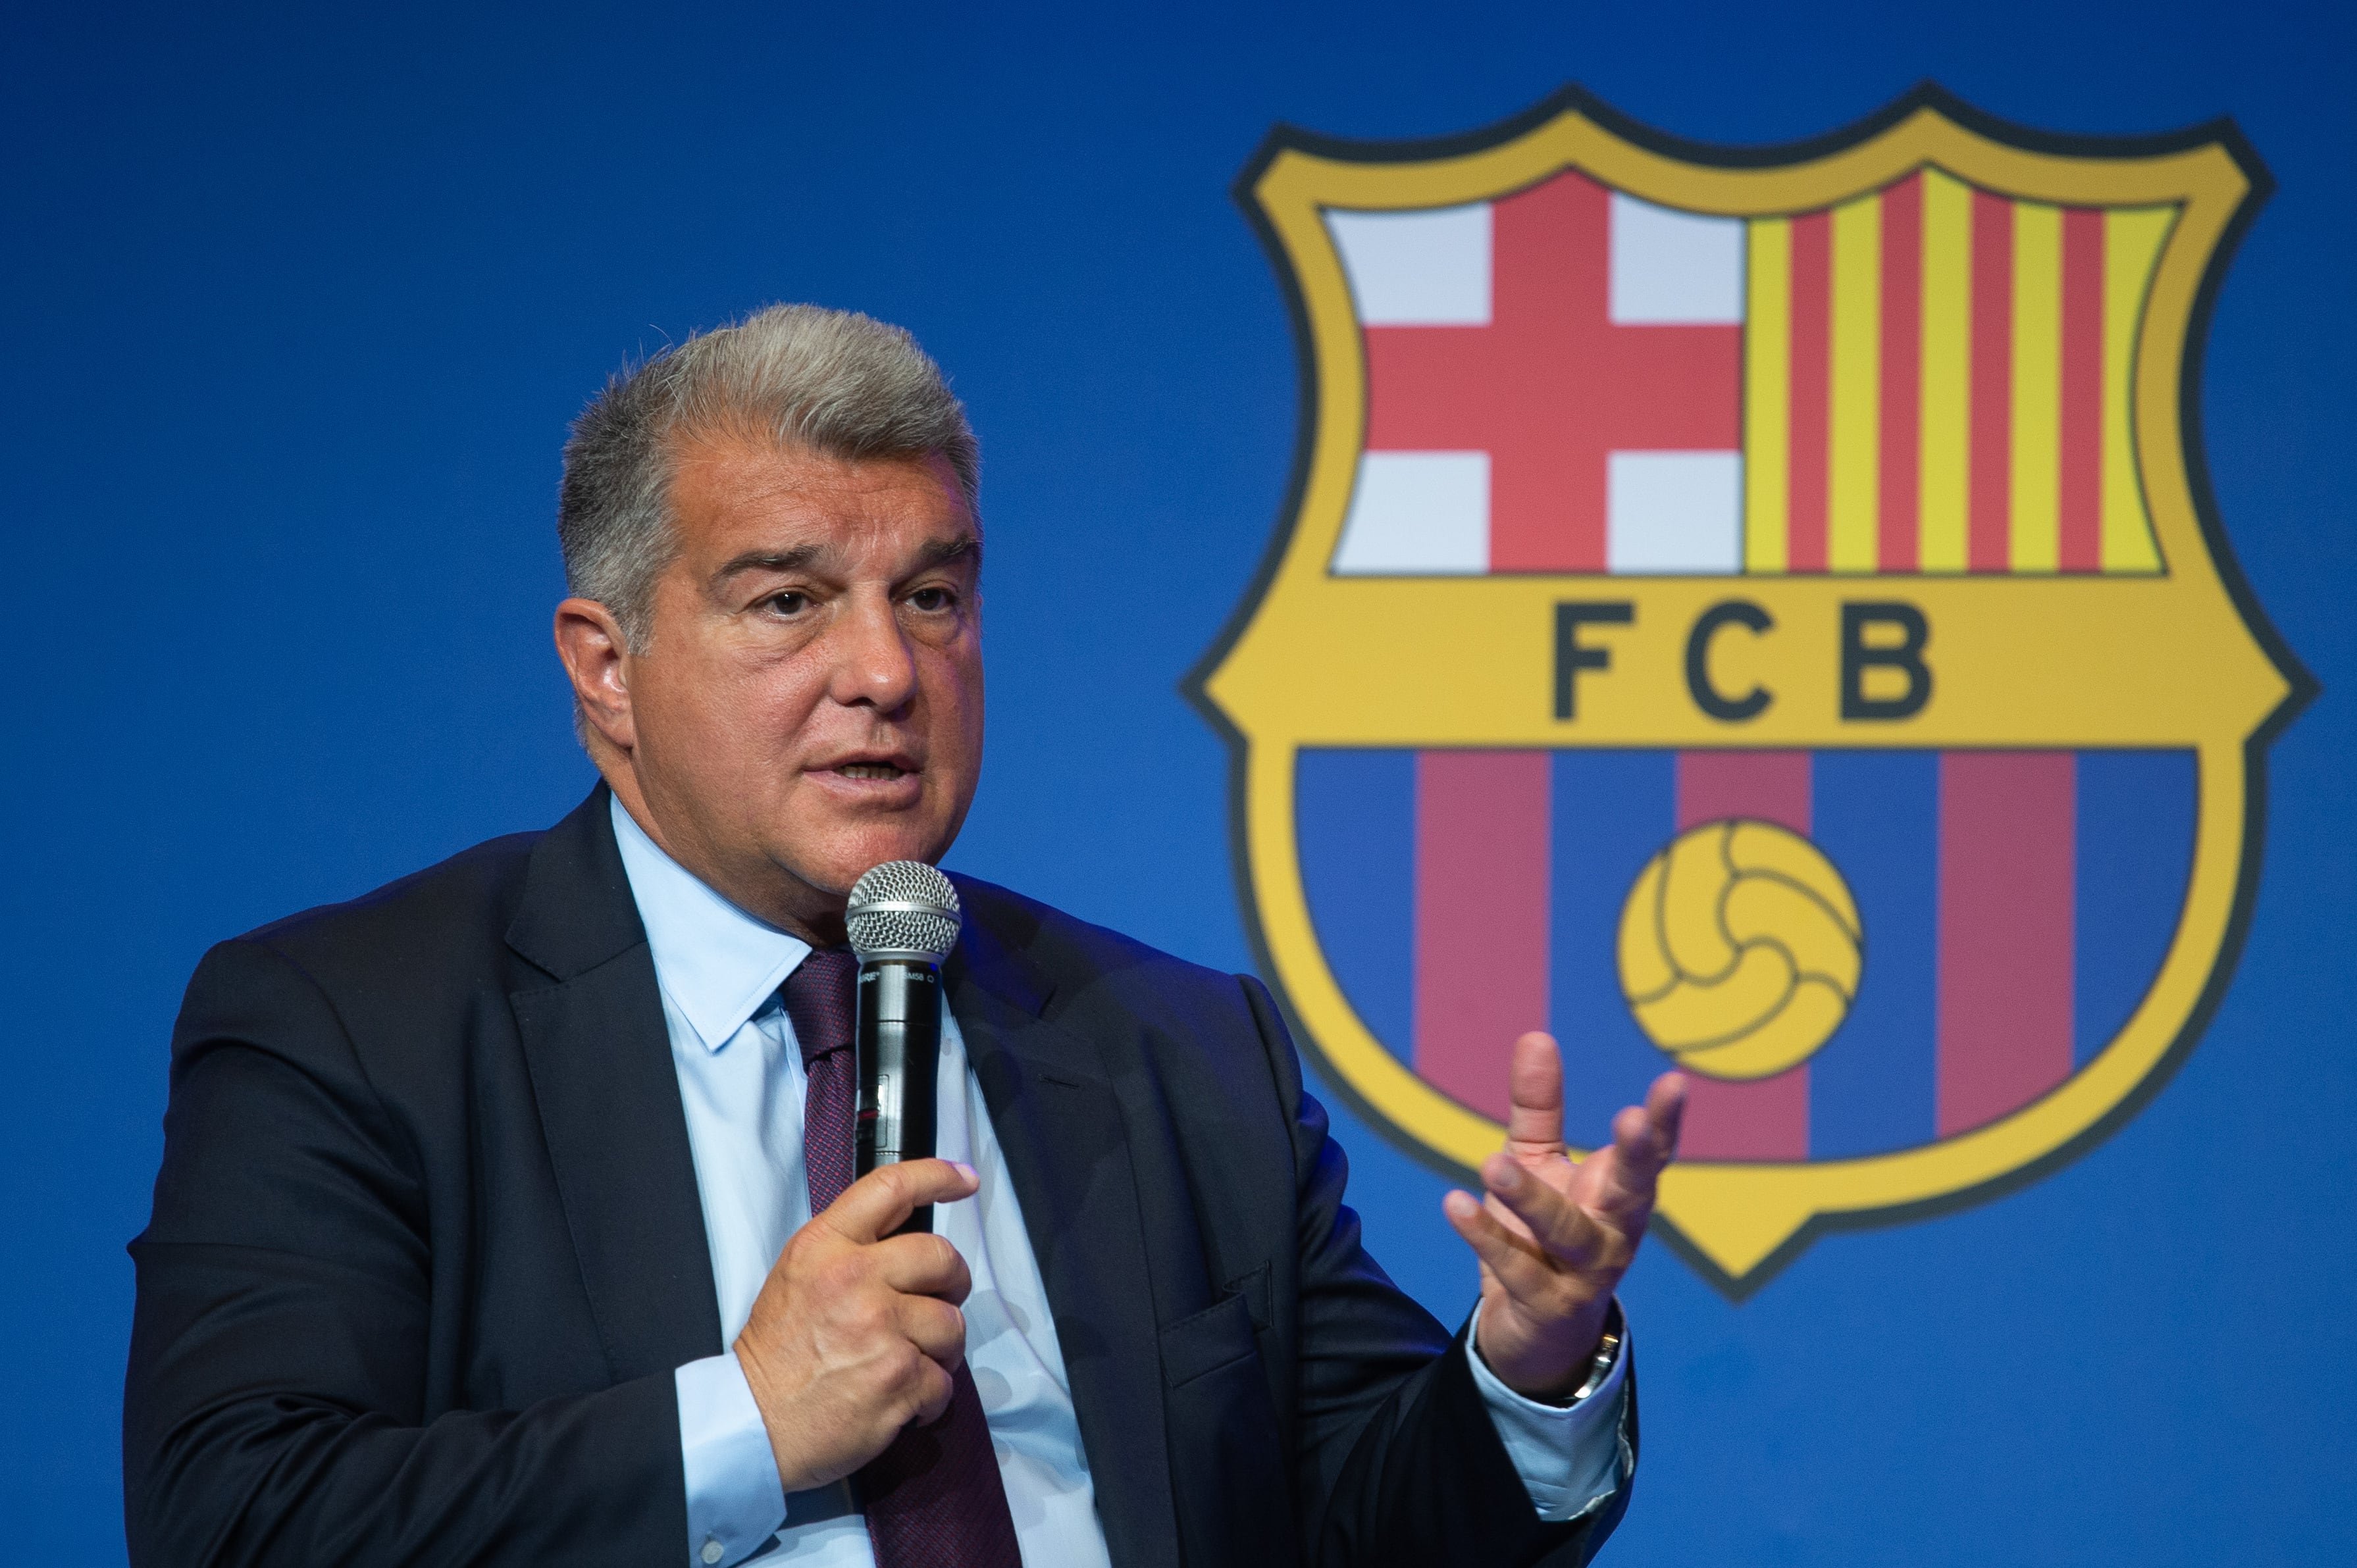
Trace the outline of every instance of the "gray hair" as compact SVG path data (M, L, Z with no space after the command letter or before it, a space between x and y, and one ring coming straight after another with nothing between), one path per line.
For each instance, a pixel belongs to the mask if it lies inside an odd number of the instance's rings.
M574 423L565 449L557 525L569 592L603 604L613 613L632 651L645 645L654 583L677 553L670 499L675 460L683 440L705 435L764 440L842 459L943 457L952 467L969 512L978 514L979 447L963 408L939 368L905 329L857 314L807 305L774 305L727 326L693 337L616 374Z

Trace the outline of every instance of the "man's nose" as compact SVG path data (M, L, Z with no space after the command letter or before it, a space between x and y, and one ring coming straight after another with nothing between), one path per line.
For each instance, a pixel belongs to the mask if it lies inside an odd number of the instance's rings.
M847 597L831 639L836 645L830 696L843 705L870 705L886 714L902 708L915 693L917 679L915 661L888 593L855 593Z

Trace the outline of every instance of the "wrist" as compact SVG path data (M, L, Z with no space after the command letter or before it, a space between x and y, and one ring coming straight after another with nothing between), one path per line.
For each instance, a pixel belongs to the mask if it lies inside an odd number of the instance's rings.
M791 1451L791 1445L780 1441L781 1423L775 1418L776 1398L761 1359L748 1349L748 1333L741 1334L732 1348L763 1422L782 1487L787 1494L804 1489L810 1483L803 1472L806 1464L802 1455Z
M1495 1378L1513 1393L1534 1402L1566 1406L1577 1403L1602 1383L1616 1363L1622 1333L1622 1319L1617 1298L1609 1296L1582 1307L1548 1337L1554 1346L1519 1345L1494 1341L1495 1328L1487 1303L1478 1312L1469 1348ZM1577 1354L1566 1358L1559 1346L1583 1347Z
M1608 1301L1606 1318L1587 1364L1584 1378L1563 1402L1566 1404L1577 1403L1591 1396L1608 1381L1618 1363L1626 1337L1624 1316L1616 1296Z

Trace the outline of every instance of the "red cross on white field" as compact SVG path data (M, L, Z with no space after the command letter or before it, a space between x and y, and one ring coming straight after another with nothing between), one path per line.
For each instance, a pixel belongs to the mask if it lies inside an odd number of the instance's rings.
M1396 217L1344 215L1337 224L1363 313L1369 388L1365 475L1408 473L1386 454L1422 454L1458 464L1477 489L1486 455L1487 560L1466 558L1448 569L1516 573L1713 569L1705 560L1649 560L1641 531L1705 529L1731 543L1739 510L1741 227L1623 200L1576 170L1488 205L1487 311L1476 280L1432 320L1382 307L1383 268L1400 271L1398 242L1369 264L1370 242L1351 240ZM1692 274L1704 277L1702 319L1679 321L1675 300ZM1613 455L1660 455L1684 468L1616 467ZM1645 306L1646 298L1672 298L1668 310ZM1630 225L1616 245L1614 222ZM1452 209L1480 220L1480 208Z

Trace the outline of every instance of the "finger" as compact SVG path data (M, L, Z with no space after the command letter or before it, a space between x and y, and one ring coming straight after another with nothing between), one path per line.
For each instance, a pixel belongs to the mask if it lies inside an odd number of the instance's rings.
M1624 1218L1648 1212L1654 1202L1660 1176L1675 1156L1686 1089L1682 1074L1664 1074L1650 1088L1644 1107L1627 1107L1614 1118L1612 1152L1594 1200L1598 1208Z
M1444 1213L1452 1227L1510 1295L1521 1301L1544 1300L1555 1271L1533 1240L1513 1233L1470 1194L1454 1190L1444 1197Z
M920 1233L888 1238L873 1245L872 1253L882 1282L897 1292L912 1296L935 1298L954 1306L962 1304L971 1291L971 1276L967 1264L953 1245L938 1234Z
M1606 1244L1605 1234L1594 1218L1510 1155L1501 1153L1485 1161L1480 1172L1486 1190L1529 1229L1533 1241L1550 1258L1581 1267L1595 1260Z
M1683 1073L1671 1072L1660 1075L1649 1088L1645 1107L1655 1126L1663 1130L1668 1145L1663 1163L1674 1159L1690 1089L1689 1081Z
M954 1393L954 1383L952 1373L929 1359L920 1364L917 1376L918 1399L909 1423L926 1427L938 1421L946 1413Z
M1512 1049L1510 1069L1510 1112L1507 1137L1517 1154L1559 1152L1562 1147L1563 1116L1563 1078L1560 1056L1555 1039L1542 1032L1531 1032L1517 1037Z
M897 1305L896 1318L901 1333L929 1359L945 1370L953 1370L963 1359L966 1339L966 1326L963 1314L955 1307L929 1296L906 1296Z
M952 1201L971 1196L978 1187L978 1178L971 1166L938 1159L924 1159L881 1166L852 1183L821 1216L829 1226L854 1242L871 1243L897 1230L919 1206Z

